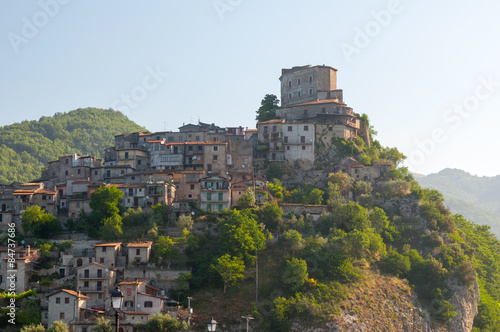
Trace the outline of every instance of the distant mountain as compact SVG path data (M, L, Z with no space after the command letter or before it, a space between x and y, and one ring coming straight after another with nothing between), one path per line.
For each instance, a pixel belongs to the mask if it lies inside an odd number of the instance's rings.
M87 154L101 157L103 150L114 144L114 136L125 132L146 131L144 127L140 126L118 111L93 108L86 108L63 113L57 113L52 117L42 117L37 121L25 121L6 126L0 127L0 183L10 183L14 181L26 182L40 177L43 164L51 160L57 159L59 155L74 154Z
M468 219L477 223L491 226L493 232L500 238L500 176L490 177L479 177L468 173L462 170L448 168L436 173L425 176L416 175L415 178L423 187L436 189L443 193L445 200L445 204L450 207L452 212L461 214Z

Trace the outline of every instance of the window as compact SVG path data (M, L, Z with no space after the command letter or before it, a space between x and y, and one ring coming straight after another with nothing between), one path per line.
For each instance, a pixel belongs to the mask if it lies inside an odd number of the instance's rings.
M223 211L223 206L224 205L220 204L218 206L218 211L221 212Z
M120 173L121 173L122 175L126 172L122 169ZM139 163L140 165L140 161L139 159Z
M3 222L3 214L0 214L0 222Z
M291 132L292 130L292 126L288 126L288 131Z
M104 264L105 259L102 257L100 259L100 264Z
M292 98L292 94L290 92L289 94L289 100L293 99Z
M98 269L97 272L97 276L98 278L102 278L102 269Z
M313 94L313 90L311 87L309 90L309 95L312 95Z
M179 136L178 138L179 142L183 141L183 140L182 136Z
M324 106L322 109L322 113L326 113L326 109Z
M125 159L128 159L129 157L129 153L127 152L125 152Z
M301 143L305 143L305 136L301 136Z
M46 200L47 199L46 195L42 195L42 200Z
M304 110L303 111L303 116L306 117L308 116L308 110L306 109Z
M82 332L87 332L87 328L86 327L82 327Z
M290 150L290 146L287 146L287 150Z
M151 307L149 308L153 307L153 305L152 301L145 301L144 303L144 307Z
M277 130L277 126L273 125L275 126L272 126L272 132L276 132Z
M207 210L211 210L211 204L207 204Z
M96 171L95 170L94 175L98 175L98 171Z
M60 319L64 319L65 318L65 314L66 313L62 312L60 314Z
M59 304L61 299L58 297L56 299L56 304Z
M210 201L212 200L212 193L207 193L207 200Z
M191 146L188 146L188 151L192 151L193 150L193 146L189 145Z
M213 149L213 151L218 151L218 146L214 146Z
M65 300L65 304L69 304L69 302L70 302L68 297L66 297Z
M313 81L313 77L311 74L309 77L309 82L311 83Z
M195 139L196 141L200 141L200 136L196 136Z
M300 90L299 92L298 90L297 95L300 99L301 94Z
M284 143L288 143L288 136L284 136Z
M302 150L306 150L306 147L304 146L302 146Z
M306 124L304 127L304 131L308 131L308 127Z
M292 85L292 81L288 81L288 86L291 87Z
M264 133L268 133L268 127L266 126L264 126Z
M223 200L223 193L218 193L218 200L221 201Z
M329 131L333 131L333 127L331 126L329 126L328 129Z
M188 194L188 198L192 198L192 194Z
M140 255L140 249L138 249L140 248L136 249L136 255Z
M84 281L84 288L88 288L89 286L89 281Z
M68 164L69 160L70 159L66 159L65 163Z
M191 184L190 187L191 190L194 190L194 186L195 188L194 184Z
M77 172L79 174L81 174L81 169L78 169Z
M132 307L134 306L133 301L125 301L125 305L123 306L128 307Z
M68 176L68 170L65 171L65 176Z
M213 155L213 161L217 161L218 160L218 156L217 155Z
M297 85L300 85L301 84L301 80L299 77L297 80Z
M141 165L142 160L138 160L138 165ZM123 173L122 172L122 174L123 174Z

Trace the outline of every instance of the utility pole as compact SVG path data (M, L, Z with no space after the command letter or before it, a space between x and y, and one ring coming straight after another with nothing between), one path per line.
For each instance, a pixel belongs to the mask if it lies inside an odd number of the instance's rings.
M249 320L253 320L254 318L250 315L246 315L241 317L244 319L246 319L246 331L249 332Z
M257 306L258 300L258 264L257 247L256 250L256 294L255 303Z
M188 301L188 319L187 317L188 325L188 331L190 331L190 323L191 311L190 302L192 299L192 297L187 297Z

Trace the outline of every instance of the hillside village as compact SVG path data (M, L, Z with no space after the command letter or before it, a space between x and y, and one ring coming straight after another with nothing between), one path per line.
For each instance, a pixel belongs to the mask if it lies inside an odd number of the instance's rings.
M0 207L0 229L6 233L13 222L18 233L23 234L22 217L24 211L33 206L39 206L41 210L56 217L64 225L70 220L76 220L81 213L90 213L91 195L100 188L114 186L123 193L123 208L150 210L159 204L165 207L170 218L193 214L196 209L217 214L237 206L239 199L252 189L257 203L272 197L265 174L266 167L278 163L298 166L302 171L328 174L331 170L348 173L352 179L370 182L385 176L394 165L386 161L363 164L348 156L332 167L331 160L336 151L332 141L335 137L351 141L361 138L368 147L371 143L369 125L343 101L343 91L337 88L337 70L326 65L307 66L281 70L281 106L277 108L275 118L258 122L255 130L242 126L224 127L201 122L183 125L176 131L125 133L115 136L115 143L104 151L104 159L76 154L61 156L45 165L41 177L28 183L1 184ZM66 322L74 332L89 332L96 317L113 314L110 293L117 285L125 296L120 319L120 331L133 332L135 322L147 321L149 316L155 313L166 313L186 319L186 311L181 309L178 302L169 296L169 290L188 287L182 277L190 273L190 268L156 266L150 261L153 241L112 242L106 243L88 238L80 238L75 234L71 248L58 253L56 265L43 269L39 266L40 250L18 243L15 260L17 273L16 294L36 288L42 300L42 324L49 326L56 321ZM308 206L280 203L284 213L307 211L315 219L325 211L325 205ZM8 289L8 247L0 247L0 288ZM59 276L52 287L42 288L33 276L55 273ZM330 166L324 168L316 167L320 162Z

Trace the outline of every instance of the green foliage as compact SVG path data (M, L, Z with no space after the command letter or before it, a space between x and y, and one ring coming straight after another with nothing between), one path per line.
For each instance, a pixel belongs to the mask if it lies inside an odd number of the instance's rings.
M330 184L331 183L338 185L338 188L343 196L346 196L352 190L353 180L348 174L340 171L338 172L329 174L327 180Z
M125 132L146 131L146 129L129 120L126 116L117 111L92 108L79 109L63 114L56 114L52 117L42 117L37 121L25 121L6 126L0 127L0 183L10 183L14 181L27 182L41 177L41 169L40 165L56 159L60 156L76 153L81 154L87 153L102 158L103 151L114 144L114 136Z
M307 196L306 200L308 204L319 205L321 205L323 202L324 191L316 188L312 190L311 191Z
M68 326L67 324L61 321L54 321L54 322L47 330L47 332L67 332L69 331Z
M294 292L300 289L300 288L308 277L307 268L307 264L305 260L293 257L292 259L286 261L286 264L283 270L282 277L283 283L288 287Z
M180 215L177 222L177 227L182 230L185 229L186 229L189 231L191 231L193 227L194 223L194 222L192 219L191 215Z
M111 320L107 319L104 317L98 317L95 322L94 326L92 327L92 331L99 332L112 332L113 330L112 323L111 325Z
M28 208L23 212L22 219L22 227L25 232L30 232L35 236L40 237L46 239L59 235L62 231L62 227L55 217L42 211L39 206L35 205Z
M402 197L410 193L411 193L411 183L403 179L398 179L396 180L391 180L383 184L381 191L382 194L387 197Z
M372 192L373 188L371 184L371 183L364 181L356 181L354 184L353 188L353 192L354 192L356 196L366 195L370 195Z
M120 204L123 194L123 193L113 185L111 186L102 186L93 193L92 193L89 205L92 211L88 217L87 230L90 235L96 236L99 229L104 225L107 219L106 236L111 238L116 234L121 234L121 217L119 216L120 208Z
M381 260L380 266L382 271L392 274L398 277L402 275L406 275L410 271L411 267L410 261L409 257L402 255L395 251L391 251L388 255Z
M116 240L120 238L123 233L122 228L123 223L121 218L117 213L107 218L102 221L102 225L99 232L102 239L107 241Z
M174 259L178 257L178 251L174 244L173 240L167 236L160 236L157 242L153 245L152 252L152 257L157 263L161 263L164 260L169 260Z
M261 100L261 105L256 113L257 113L256 120L259 122L267 121L276 118L276 109L278 108L279 102L278 98L273 94L266 94L262 101Z
M219 223L219 236L220 246L224 253L228 253L232 256L240 257L247 263L254 261L256 249L258 251L265 249L265 236L254 217L248 210L244 211L231 210L223 220Z
M303 248L303 242L302 235L297 231L292 229L287 231L283 234L283 240L286 244L288 248L289 248L294 252L296 252Z
M23 332L44 332L46 331L42 324L40 323L36 324L31 324L27 326L22 327L20 331Z
M443 200L439 199L434 202L430 201L421 205L420 208L420 212L423 218L427 220L431 229L443 231L449 233L453 233L455 229L455 224L452 216L449 210L443 205Z
M278 200L283 198L283 193L285 189L284 188L281 182L281 181L276 178L275 178L268 184L268 188L272 196Z
M229 254L225 254L217 259L216 263L211 267L220 274L224 282L224 294L226 291L227 286L232 286L236 284L240 280L244 277L242 273L245 269L245 265L243 260L237 257L233 257Z
M253 206L254 206L255 200L255 195L254 190L252 187L248 187L250 188L247 188L244 194L240 196L240 198L238 200L238 207L243 208L249 208Z
M266 228L272 231L279 231L283 223L282 217L283 213L282 209L279 206L277 202L269 202L265 204L260 208L256 212L260 220L266 227Z
M161 332L159 331L177 332L188 331L188 326L186 321L182 321L177 319L173 317L168 314L158 314L151 315L147 323L139 323L134 326L139 329L144 329L148 332Z

